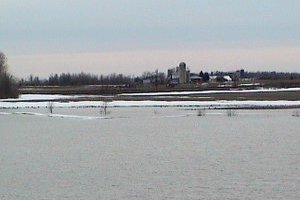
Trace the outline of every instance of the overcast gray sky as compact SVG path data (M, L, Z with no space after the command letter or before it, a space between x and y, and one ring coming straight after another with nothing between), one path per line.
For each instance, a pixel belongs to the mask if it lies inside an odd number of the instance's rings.
M139 74L146 70L151 71L157 68L162 71L175 66L181 61L185 61L192 71L234 70L240 68L253 71L259 70L300 71L300 0L294 0L160 0L0 0L0 50L7 55L11 71L19 77L25 77L31 74L46 76L51 73L70 72L112 73Z

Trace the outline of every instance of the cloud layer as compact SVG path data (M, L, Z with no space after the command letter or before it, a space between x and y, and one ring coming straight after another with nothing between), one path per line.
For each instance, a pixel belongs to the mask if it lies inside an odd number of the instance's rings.
M300 15L297 8L300 8L300 2L296 0L253 0L249 1L237 0L213 0L209 1L189 0L185 1L177 0L154 0L150 1L130 0L91 0L87 1L79 0L22 0L0 0L0 25L1 23L0 46L1 50L9 56L11 65L14 71L21 76L31 73L54 73L62 71L92 71L96 73L117 71L130 73L155 67L162 68L168 65L173 65L179 61L184 60L194 66L219 66L223 68L239 66L249 66L255 69L261 68L265 69L294 70L299 70L300 25L299 21ZM55 54L59 59L52 59ZM29 61L33 58L41 59ZM77 59L75 55L81 55Z

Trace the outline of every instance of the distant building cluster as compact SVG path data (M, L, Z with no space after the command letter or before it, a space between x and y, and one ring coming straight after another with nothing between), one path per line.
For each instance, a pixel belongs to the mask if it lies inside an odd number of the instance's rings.
M172 84L180 84L189 83L190 81L190 70L186 68L186 63L182 62L178 66L174 68L168 69L167 75L168 81Z
M200 85L206 87L210 86L215 87L236 87L241 86L245 87L244 83L251 82L255 80L269 80L288 79L292 80L297 78L297 76L299 80L300 75L296 73L287 73L265 72L248 72L242 69L235 71L230 71L224 72L220 71L210 72L204 72L202 71L194 73L190 71L190 69L185 62L181 62L178 66L167 69L167 74L163 72L158 72L158 69L154 72L144 72L142 76L135 78L135 83L139 83L145 85L152 85L156 86L166 84L167 87L173 87L177 85L184 84L195 84ZM251 88L258 85L255 84L247 84L247 87Z
M201 83L210 81L211 82L230 82L238 80L244 78L245 73L243 69L238 71L224 74L225 73L217 73L219 72L208 74L207 72L203 73L202 71L199 73L191 73L185 62L181 62L178 67L168 69L167 74L167 79L168 85L173 85L191 83Z

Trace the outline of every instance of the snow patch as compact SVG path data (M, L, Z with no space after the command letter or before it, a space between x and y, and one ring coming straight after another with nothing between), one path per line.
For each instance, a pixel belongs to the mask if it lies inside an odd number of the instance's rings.
M9 115L13 114L18 115L25 115L40 116L56 118L69 118L82 119L86 120L99 119L112 119L111 117L107 116L98 117L96 116L88 116L74 115L56 114L48 114L33 112L14 112L10 113L4 112L0 112L0 115Z
M294 91L300 91L300 88L278 88L280 89L272 88L268 89L264 88L260 89L246 90L215 90L197 91L191 91L173 92L159 92L141 93L124 93L119 95L122 96L152 96L171 95L183 95L202 94L207 94L232 93L248 93L267 92L275 92Z
M272 107L276 106L278 107L283 106L281 107L294 106L300 106L300 101L241 101L235 100L237 101L224 101L226 100L218 101L153 101L150 100L146 101L116 101L108 102L107 105L109 107L192 107L215 108L241 108L264 107ZM74 102L53 102L53 108L70 108L94 108L92 107L98 108L102 107L104 103L103 101L82 101ZM7 109L30 108L48 108L48 102L0 102L0 109Z
M71 115L55 114L51 114L47 116L50 116L48 117L61 118L68 118L83 119L87 120L98 119L113 119L110 117L101 117L91 116L87 116Z

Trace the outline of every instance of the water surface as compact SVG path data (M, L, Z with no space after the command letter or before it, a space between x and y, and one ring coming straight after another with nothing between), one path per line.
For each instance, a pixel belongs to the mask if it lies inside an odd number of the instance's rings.
M300 117L292 117L292 110L266 110L256 111L242 110L236 111L235 116L228 117L225 110L209 110L204 117L198 117L196 110L180 108L109 108L111 119L85 118L72 118L67 115L101 117L100 109L55 109L54 113L63 115L63 117L48 117L47 109L1 110L7 113L20 112L16 114L0 115L0 199L142 199L278 199L300 199L299 159L300 155ZM44 115L37 115L33 113L41 113ZM19 114L24 111L28 114Z

